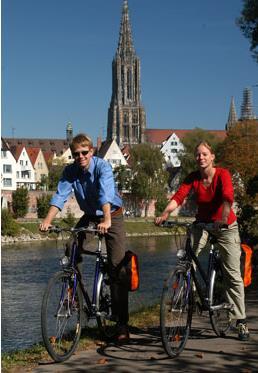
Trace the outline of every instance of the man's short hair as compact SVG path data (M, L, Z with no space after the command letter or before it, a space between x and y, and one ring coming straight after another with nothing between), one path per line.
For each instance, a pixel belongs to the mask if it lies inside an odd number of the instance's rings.
M70 145L71 152L73 153L75 149L79 146L85 147L88 146L90 150L92 147L93 149L93 144L91 139L88 135L81 133L77 135L72 139L72 141Z

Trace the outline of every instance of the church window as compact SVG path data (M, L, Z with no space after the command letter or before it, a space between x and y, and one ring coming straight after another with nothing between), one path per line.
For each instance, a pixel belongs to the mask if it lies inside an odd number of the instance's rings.
M127 74L127 97L130 101L132 98L132 74L130 69L128 69Z
M138 126L132 126L132 135L134 139L138 139Z
M123 136L126 141L128 141L129 137L129 126L125 125L123 127L123 133L124 131Z

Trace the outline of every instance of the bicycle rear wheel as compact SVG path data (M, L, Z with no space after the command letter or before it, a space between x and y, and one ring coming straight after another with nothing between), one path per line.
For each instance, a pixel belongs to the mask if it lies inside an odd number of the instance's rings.
M183 351L189 335L191 324L193 310L192 293L190 283L190 279L188 279L188 272L183 270L176 269L175 271L171 273L166 282L163 289L161 301L160 318L160 326L162 343L165 350L169 356L173 358L179 355Z
M97 303L98 304L97 321L98 326L101 333L105 338L110 339L116 335L117 329L117 320L112 316L111 297L111 293L108 275L101 273L98 284L99 292Z
M58 272L51 278L49 282L43 298L41 313L41 324L43 341L48 352L55 362L61 362L67 360L72 355L76 348L80 338L82 321L83 303L81 290L78 283L74 291L74 280L72 279L70 274L63 272Z
M211 296L211 305L213 306L220 305L227 302L225 294L225 282L223 279L223 274L220 266L217 270L213 269L211 276L211 290L210 288ZM225 336L231 325L230 314L230 310L225 308L215 310L210 310L209 315L210 313L210 319L212 327L217 336L221 337Z

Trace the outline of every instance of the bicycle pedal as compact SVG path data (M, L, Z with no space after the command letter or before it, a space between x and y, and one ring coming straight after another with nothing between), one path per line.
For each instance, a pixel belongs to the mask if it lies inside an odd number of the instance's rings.
M234 306L235 305L227 303L223 303L218 305L212 306L210 306L210 310L213 311L224 309L229 310L233 310Z

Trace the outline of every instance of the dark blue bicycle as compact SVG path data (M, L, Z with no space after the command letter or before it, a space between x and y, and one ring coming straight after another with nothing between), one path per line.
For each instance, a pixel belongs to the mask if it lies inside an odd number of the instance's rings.
M104 236L100 234L96 228L67 228L51 227L50 232L60 233L69 232L72 236L72 242L65 254L60 260L62 270L54 274L49 281L45 292L43 298L41 313L41 323L43 342L48 352L55 362L61 362L67 360L74 352L79 342L82 326L86 316L86 323L93 318L97 320L98 327L103 335L108 338L113 337L116 331L116 320L112 317L111 304L110 282L107 270L107 255L102 252L102 241ZM92 297L90 298L89 294L83 283L82 277L77 265L78 247L78 232L88 232L96 235L98 244L95 251L84 250L83 254L97 257L96 258Z

